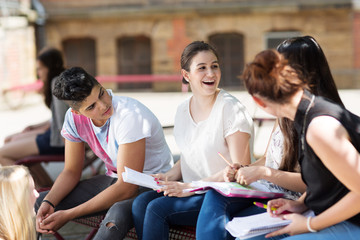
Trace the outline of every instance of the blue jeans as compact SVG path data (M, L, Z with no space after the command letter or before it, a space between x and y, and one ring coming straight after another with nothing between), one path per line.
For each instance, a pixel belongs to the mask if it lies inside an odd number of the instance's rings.
M169 225L178 225L195 226L204 196L204 194L187 197L167 197L162 194L164 193L158 193L154 191L148 191L138 196L134 201L132 207L132 213L138 239L152 239L156 240L167 239L169 238Z
M225 197L214 190L209 190L205 195L201 209L199 215L197 223L196 232L196 239L200 240L204 239L210 239L214 240L219 239L235 239L230 234L225 228L225 226L233 217L238 216L246 216L264 212L267 210L255 206L253 203L255 201L264 201L261 200L250 198Z
M264 235L252 238L249 238L249 240L276 240L280 239L289 240L344 240L358 240L360 235L360 226L354 224L348 221L344 221L342 222L327 228L315 233L306 233L292 236L284 235L279 236L266 239Z

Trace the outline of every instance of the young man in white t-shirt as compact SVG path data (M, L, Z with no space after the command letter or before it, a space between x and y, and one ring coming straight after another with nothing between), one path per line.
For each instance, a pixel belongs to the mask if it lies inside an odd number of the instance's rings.
M91 76L81 68L71 68L62 73L56 82L53 94L58 98L65 101L71 106L66 115L61 135L65 138L65 166L49 192L42 193L36 204L37 211L36 224L37 231L41 233L49 233L56 231L69 221L76 218L100 212L108 211L97 234L94 239L123 239L128 231L132 226L131 207L133 199L141 192L147 190L122 181L121 175L125 166L141 172L150 173L166 172L172 167L173 161L171 153L165 139L160 122L150 110L135 99L124 97L114 96L111 91L104 88ZM106 170L106 175L97 176L80 182L84 159L84 148L85 142L89 145L96 155L105 162Z

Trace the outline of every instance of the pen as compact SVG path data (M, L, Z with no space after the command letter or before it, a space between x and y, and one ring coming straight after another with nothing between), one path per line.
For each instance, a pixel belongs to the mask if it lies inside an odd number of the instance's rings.
M253 202L255 206L256 205L258 207L262 208L267 209L267 205L259 202ZM273 207L271 209L272 211L276 211L277 209Z
M233 166L232 165L219 151L218 154L229 166Z
M253 202L254 204L255 205L261 208L267 209L268 206L265 204L258 202ZM275 215L275 212L277 209L278 208L272 207L271 209ZM284 211L284 212L281 213L283 214L287 214L292 213L288 211Z

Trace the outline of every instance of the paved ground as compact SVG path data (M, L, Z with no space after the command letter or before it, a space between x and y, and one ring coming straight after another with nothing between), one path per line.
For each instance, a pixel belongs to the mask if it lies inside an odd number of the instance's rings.
M40 96L35 94L27 94L24 100L23 106L17 110L10 110L4 102L0 99L0 147L2 146L4 138L8 135L22 130L25 126L43 121L50 117L50 112L44 105ZM185 99L190 96L190 93L167 93L134 92L130 93L116 93L116 94L128 96L138 99L152 110L159 119L162 125L173 125L173 119L176 111L176 107ZM256 135L254 147L255 155L260 155L264 152L272 127L272 122L266 122L260 130L256 127ZM341 90L340 94L347 108L355 114L360 115L360 106L359 102L360 96L360 90ZM83 239L86 234L90 231L90 228L79 225L80 224L69 223L59 232L67 239ZM256 107L251 98L246 92L230 92L235 96L245 105L250 113L254 117L271 117ZM62 168L62 163L52 163L45 166L51 175L54 180ZM165 131L166 139L173 154L178 154L179 151L172 136L172 131ZM56 239L51 236L44 236L44 239Z

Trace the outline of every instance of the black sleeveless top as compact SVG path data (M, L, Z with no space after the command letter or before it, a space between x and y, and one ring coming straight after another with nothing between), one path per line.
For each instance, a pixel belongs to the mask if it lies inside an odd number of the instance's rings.
M299 105L295 116L294 125L299 137L299 161L301 168L301 175L303 180L307 186L305 204L318 215L333 205L346 195L349 191L326 167L308 144L305 137L309 124L315 117L322 116L331 116L338 120L347 131L354 147L360 152L360 118L347 110L329 100L316 96L316 97L306 90L305 90L301 101ZM360 226L360 213L348 220Z

